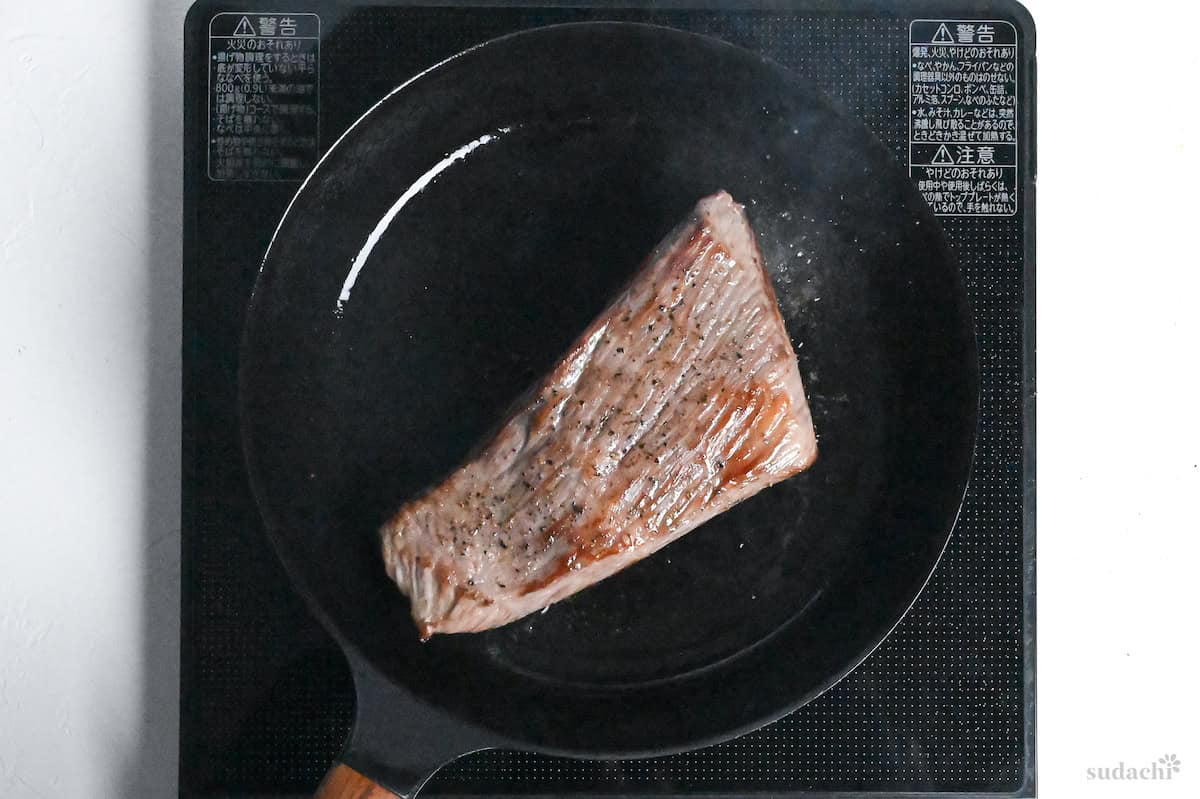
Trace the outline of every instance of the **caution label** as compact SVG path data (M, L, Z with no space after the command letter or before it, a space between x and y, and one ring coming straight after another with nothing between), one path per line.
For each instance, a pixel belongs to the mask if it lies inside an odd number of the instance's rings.
M236 12L214 14L209 24L208 175L211 180L283 181L304 179L319 157L320 18L312 13Z
M910 23L909 48L910 64L909 173L936 214L943 216L1011 216L1017 212L1017 156L1018 148L1016 28L1009 22L993 20L915 20Z

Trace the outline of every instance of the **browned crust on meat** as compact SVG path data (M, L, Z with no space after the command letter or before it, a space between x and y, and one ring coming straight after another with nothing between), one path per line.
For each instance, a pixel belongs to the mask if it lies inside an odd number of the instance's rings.
M724 194L701 202L695 217L670 235L608 308L575 341L559 363L525 396L488 444L436 489L406 505L383 529L385 557L393 577L413 601L413 614L423 636L497 626L577 591L657 549L737 502L808 467L816 457L815 438L793 351L756 241L739 208Z

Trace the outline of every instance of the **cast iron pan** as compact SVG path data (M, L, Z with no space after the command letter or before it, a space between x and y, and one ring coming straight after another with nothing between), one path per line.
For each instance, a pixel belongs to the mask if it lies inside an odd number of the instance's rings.
M639 24L593 23L544 28L498 39L438 65L389 94L338 141L297 193L270 246L251 302L242 353L242 424L252 483L273 541L293 581L345 651L356 680L358 707L353 733L321 796L412 795L441 764L468 751L499 745L588 758L673 753L725 740L777 719L827 689L862 660L900 619L929 577L952 529L967 480L975 436L978 376L972 323L958 269L934 217L891 155L865 128L782 68L754 54L709 38ZM407 498L443 477L600 310L656 243L704 196L723 187L745 204L770 268L814 411L822 455L810 471L760 494L640 564L527 620L491 632L419 642L404 599L384 574L375 529Z

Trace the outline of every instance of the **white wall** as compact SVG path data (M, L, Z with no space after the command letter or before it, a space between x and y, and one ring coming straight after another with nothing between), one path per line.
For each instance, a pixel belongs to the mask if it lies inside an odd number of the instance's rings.
M1038 340L1038 563L1039 755L1043 797L1179 797L1200 795L1200 710L1195 611L1200 605L1200 513L1200 250L1200 116L1196 112L1200 18L1195 2L1030 3L1039 27ZM1169 783L1087 781L1086 768L1147 764L1165 754L1176 754L1182 767Z
M185 2L48 2L0 0L0 409L0 796L10 799L33 797L168 797L174 795L177 725L180 274L181 33Z

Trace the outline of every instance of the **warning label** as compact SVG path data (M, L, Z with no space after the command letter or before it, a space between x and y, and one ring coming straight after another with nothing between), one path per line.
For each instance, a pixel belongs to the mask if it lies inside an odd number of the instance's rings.
M236 12L215 14L209 24L208 175L211 180L253 180L280 181L304 179L319 157L319 68L320 18L312 13L284 13Z
M988 20L914 20L910 25L910 66L909 173L935 213L944 216L1011 216L1017 212L1017 47L1015 27L1009 22Z

